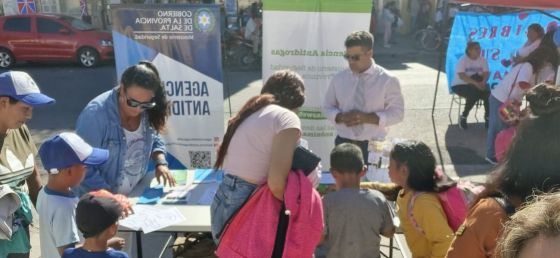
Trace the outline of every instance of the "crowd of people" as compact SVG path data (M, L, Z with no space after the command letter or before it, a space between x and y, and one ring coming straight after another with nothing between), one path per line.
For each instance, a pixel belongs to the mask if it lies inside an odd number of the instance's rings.
M491 93L486 90L489 69L476 42L467 44L464 58L459 61L453 91L468 98L461 125L466 129L466 118L475 102L482 99L485 103L489 142L487 159L495 161L494 138L502 127L500 106L509 100L527 99L528 106L516 120L517 131L501 161L490 175L484 191L471 203L460 226L452 225L439 195L456 186L456 182L437 172L435 158L429 147L421 141L410 140L395 144L390 153L388 170L392 188L398 191L395 200L400 225L396 225L384 194L360 182L369 165L368 140L384 138L388 128L404 119L404 102L398 78L373 61L373 36L364 30L349 34L344 43L348 68L333 76L323 103L324 116L336 127L335 146L330 155L330 171L335 181L335 191L320 197L315 189L317 169L309 173L294 168L294 150L304 144L298 110L305 103L305 83L300 75L290 70L276 71L266 80L260 94L249 99L235 117L230 119L213 168L225 171L210 208L212 238L218 246L218 254L252 257L312 257L317 246L323 246L326 257L380 257L380 236L391 237L399 226L414 257L535 257L556 252L558 193L553 193L560 185L560 166L556 159L560 152L560 89L547 83L554 75L558 53L548 45L545 34L540 33L537 26L529 28L544 37L535 49L519 51L515 67ZM148 62L141 62L126 69L118 86L96 97L84 109L77 120L76 133L64 132L47 139L37 151L25 122L32 117L32 108L55 103L53 99L41 93L33 79L23 72L10 71L0 75L0 127L1 137L0 168L0 257L17 258L30 256L29 226L32 220L31 207L36 206L39 214L42 257L128 257L127 252L117 251L130 241L117 233L119 219L128 215L131 209L126 197L147 173L151 160L158 181L174 187L175 181L167 165L165 144L160 137L168 115L167 101L156 66ZM34 161L38 154L48 177L47 185L42 185ZM536 41L532 34L525 47L531 47Z

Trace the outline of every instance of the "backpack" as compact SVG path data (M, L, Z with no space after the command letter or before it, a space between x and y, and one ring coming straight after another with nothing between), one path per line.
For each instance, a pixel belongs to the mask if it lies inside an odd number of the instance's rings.
M446 216L448 225L455 233L465 219L470 205L484 189L484 186L475 186L472 182L464 180L458 180L457 184L444 191L437 193L438 198ZM420 233L424 234L423 230L414 218L413 211L414 204L417 197L426 192L415 192L408 203L408 216L412 224Z
M466 217L467 212L468 208L466 203L464 200L464 196L460 190L456 187L452 187L447 190L436 194L437 195L446 216L448 224L454 233L458 229ZM416 221L413 214L413 209L416 198L420 195L426 192L415 192L411 198L408 203L408 216L410 220L412 225L416 228L416 230L425 235L425 233L418 223Z

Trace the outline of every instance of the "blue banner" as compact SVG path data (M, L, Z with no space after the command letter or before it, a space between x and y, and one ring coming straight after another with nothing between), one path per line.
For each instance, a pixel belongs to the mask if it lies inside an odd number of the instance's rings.
M464 55L467 42L472 41L476 41L480 43L482 51L482 56L487 59L489 66L490 74L488 82L491 88L498 84L512 67L512 57L519 48L521 48L527 39L526 35L527 29L531 24L536 23L540 24L545 30L550 26L556 25L558 21L550 17L538 12L523 12L519 13L502 14L460 13L456 15L451 34L447 51L446 64L446 70L448 81L449 92L451 93L451 88L455 73L455 66L459 59ZM560 12L552 12L553 15L560 16Z
M143 60L149 60L158 68L170 106L170 116L167 122L167 129L164 135L167 145L171 167L178 168L211 168L215 159L216 149L224 132L223 91L220 36L220 14L218 5L197 5L175 4L153 5L141 4L111 5L112 23L117 75L119 79L124 69Z

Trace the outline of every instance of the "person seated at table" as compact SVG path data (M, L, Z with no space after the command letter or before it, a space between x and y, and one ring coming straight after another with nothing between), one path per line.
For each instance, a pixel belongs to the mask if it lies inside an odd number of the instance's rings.
M76 221L78 229L82 232L85 242L81 247L75 248L69 248L64 251L62 258L128 258L129 256L124 252L115 250L108 247L107 241L116 235L118 227L118 220L123 214L123 207L116 199L99 194L87 193L79 200L76 210Z
M39 192L37 204L37 210L39 215L41 251L42 257L60 257L66 248L71 247L80 242L80 235L74 222L76 206L79 200L71 191L71 187L77 186L82 180L88 165L98 165L106 162L110 153L104 149L93 148L77 135L73 133L65 132L47 139L41 146L38 152L44 168L48 171L48 183ZM121 249L125 239L116 238L111 241L113 247Z
M453 82L452 91L456 94L466 99L464 109L459 122L459 127L462 129L467 129L467 117L477 101L482 100L484 104L485 117L485 127L487 128L488 124L489 106L488 102L489 92L487 85L489 74L488 62L485 58L481 56L481 48L479 43L473 41L466 44L465 54L457 63L455 69L455 74Z
M335 147L330 154L331 172L336 182L337 191L329 193L323 198L324 219L325 223L323 243L327 250L327 257L380 257L380 235L391 238L395 231L388 205L382 193L376 190L360 189L360 178L365 175L366 168L361 150L358 146L350 143L344 143Z
M304 92L305 88L302 77L294 71L282 70L273 73L263 86L260 94L249 99L235 117L230 120L220 148L214 168L224 170L225 175L214 197L211 207L211 213L212 235L217 244L224 227L229 220L240 208L259 185L267 183L270 190L276 199L283 200L288 176L292 163L294 151L301 136L301 121L295 112L303 105L305 98Z
M435 170L435 158L429 147L425 143L417 141L405 141L396 144L390 154L389 173L390 180L403 188L397 197L398 215L406 241L413 257L444 257L452 241L454 232L448 224L447 217L436 193L444 190L443 186L438 186Z

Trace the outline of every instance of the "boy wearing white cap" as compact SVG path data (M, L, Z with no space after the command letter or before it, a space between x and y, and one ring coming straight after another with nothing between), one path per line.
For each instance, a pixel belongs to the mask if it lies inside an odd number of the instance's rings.
M0 222L8 227L4 232L8 232L5 237L0 237L0 257L16 258L29 257L30 246L29 235L29 225L32 220L32 206L36 201L38 192L41 187L41 181L39 175L34 166L34 161L37 150L25 122L32 118L32 111L34 107L51 104L55 102L52 98L40 93L38 86L28 74L24 72L11 71L0 74L0 185L7 186L17 194L19 201L16 213L8 214L9 220ZM8 207L0 207L2 211Z
M40 230L41 253L43 258L59 258L66 248L72 247L80 241L80 235L75 223L76 209L79 199L72 193L71 188L80 184L84 177L87 165L98 165L107 161L109 154L108 150L93 148L75 133L64 132L45 141L39 149L39 155L44 167L49 174L47 184L40 190L37 202L37 209L39 214Z

